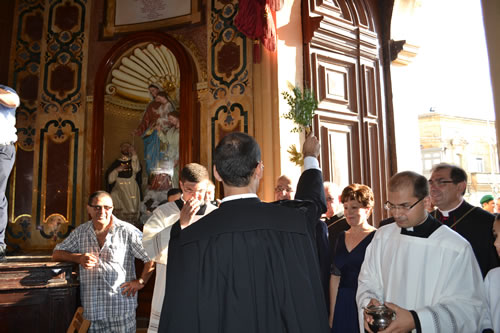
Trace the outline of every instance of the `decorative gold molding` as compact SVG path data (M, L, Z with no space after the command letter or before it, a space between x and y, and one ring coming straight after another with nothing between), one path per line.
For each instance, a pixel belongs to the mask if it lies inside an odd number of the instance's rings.
M192 56L194 60L197 69L198 75L198 82L206 82L208 77L207 72L207 66L206 55L202 56L199 51L198 47L192 40L186 39L185 35L175 34L171 35L180 42Z
M142 23L118 25L115 24L116 10L118 0L107 0L106 17L106 21L102 31L102 37L107 38L113 37L116 34L141 31L159 29L171 26L200 23L202 19L201 6L199 6L199 0L191 0L191 10L190 14L159 20ZM179 0L183 2L187 0Z

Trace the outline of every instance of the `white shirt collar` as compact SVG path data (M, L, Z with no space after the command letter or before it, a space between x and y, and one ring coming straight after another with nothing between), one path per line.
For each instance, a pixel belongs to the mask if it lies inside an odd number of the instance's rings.
M317 158L310 156L308 156L304 158L304 170L312 169L316 169L321 170L319 167L319 162ZM221 203L234 200L241 199L254 198L258 198L258 196L254 193L243 193L245 194L241 194L228 196L222 199Z
M240 194L228 196L222 199L221 203L223 203L229 201L241 199L255 198L259 198L258 197L255 193L243 193L245 194Z
M439 209L438 207L438 209L441 213L443 216L448 217L450 212L451 212L455 210L463 203L464 199L462 198L458 205L455 207L449 210L444 211Z

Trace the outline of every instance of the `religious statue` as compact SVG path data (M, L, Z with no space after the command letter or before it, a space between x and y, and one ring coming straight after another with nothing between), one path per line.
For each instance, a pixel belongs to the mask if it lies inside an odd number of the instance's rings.
M134 224L138 222L139 216L139 206L141 199L142 169L134 147L129 142L125 142L120 145L121 156L113 162L106 172L107 191L110 193L114 204L114 213L119 219L130 222Z
M146 163L146 169L148 177L148 190L163 191L178 186L178 177L175 171L178 161L178 138L179 118L178 114L175 110L174 104L167 93L159 90L156 94L155 101L148 104L138 128L134 132L134 134L142 137L144 145L144 159Z

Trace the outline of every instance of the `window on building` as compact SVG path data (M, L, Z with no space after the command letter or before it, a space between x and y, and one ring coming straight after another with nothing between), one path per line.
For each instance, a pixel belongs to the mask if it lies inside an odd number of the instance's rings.
M424 175L429 175L431 172L432 167L437 164L441 163L442 159L441 155L442 153L440 148L436 148L438 149L426 149L422 150L422 154L423 170Z
M469 167L469 172L484 173L484 161L482 157L474 157L470 160Z

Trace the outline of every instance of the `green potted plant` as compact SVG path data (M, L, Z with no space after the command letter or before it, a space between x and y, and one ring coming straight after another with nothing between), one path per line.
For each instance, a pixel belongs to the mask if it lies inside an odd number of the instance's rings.
M318 102L315 97L313 91L306 88L302 89L289 83L290 92L286 91L282 91L282 95L290 107L290 111L282 116L285 118L294 121L295 127L290 131L293 133L301 133L303 130L307 136L311 131L312 120L318 106ZM291 155L290 160L297 165L303 165L303 159L302 154L298 151L296 146L293 144L288 148L287 152Z

